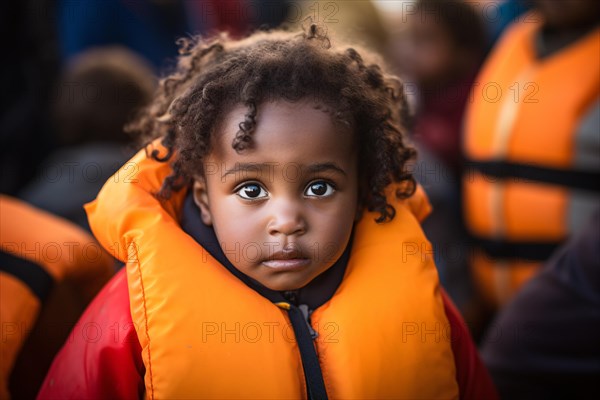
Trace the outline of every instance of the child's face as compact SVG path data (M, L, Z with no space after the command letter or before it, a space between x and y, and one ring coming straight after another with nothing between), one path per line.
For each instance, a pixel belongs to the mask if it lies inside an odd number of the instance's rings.
M227 114L214 136L213 148L205 163L205 176L194 181L194 198L200 209L203 222L214 227L216 235L227 258L239 270L269 288L275 290L290 290L302 287L333 265L348 244L357 209L358 194L357 151L354 136L350 129L334 125L330 116L307 102L291 103L281 101L265 103L259 107L256 129L253 135L253 148L238 154L231 146L240 122L244 120L245 107L237 107Z

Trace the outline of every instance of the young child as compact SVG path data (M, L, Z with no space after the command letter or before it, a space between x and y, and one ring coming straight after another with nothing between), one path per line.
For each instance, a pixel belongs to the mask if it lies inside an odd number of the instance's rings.
M406 112L402 85L366 52L335 44L314 24L304 33L260 32L238 42L222 37L184 44L177 72L163 80L154 103L133 127L153 141L104 186L96 201L87 206L92 229L101 242L127 263L126 272L118 275L89 308L49 372L38 398L311 398L495 398L495 392L461 320L440 290L430 247L418 224L430 207L404 166L415 153L405 142L402 116Z

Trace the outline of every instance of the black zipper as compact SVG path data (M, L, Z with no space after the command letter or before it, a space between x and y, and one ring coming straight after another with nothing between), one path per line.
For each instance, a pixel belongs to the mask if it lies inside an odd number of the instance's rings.
M303 367L307 389L308 399L313 400L326 400L328 399L321 368L319 362L313 341L318 335L310 325L308 307L305 312L293 304L287 303L283 303L288 307L282 307L281 302L277 305L287 310L288 314L296 339L299 349Z

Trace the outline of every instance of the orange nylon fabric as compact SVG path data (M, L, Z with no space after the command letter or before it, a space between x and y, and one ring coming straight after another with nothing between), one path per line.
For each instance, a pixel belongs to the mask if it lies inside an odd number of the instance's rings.
M40 307L40 301L23 282L6 273L0 272L0 322L2 326L2 341L0 345L0 399L10 399L11 397L8 391L9 385L9 378L16 359L33 324L37 317Z
M600 27L594 30L567 48L541 60L536 59L534 48L535 32L540 29L540 22L534 23L530 17L524 17L521 22L514 24L503 37L483 68L478 78L473 102L467 113L464 149L471 160L504 159L515 162L532 163L553 168L571 168L576 126L582 115L597 98L600 85L600 60L598 56L600 45ZM517 108L505 152L496 141L501 109L509 102Z
M84 293L90 296L94 295L99 289L92 281L103 283L107 281L113 273L113 261L96 242L91 235L72 223L18 200L5 196L0 195L0 248L5 252L21 258L26 259L41 266L56 280L61 280L65 278L84 281L89 285L91 290Z
M46 271L56 281L67 279L80 283L79 287L85 298L91 298L114 272L112 259L86 231L64 220L11 197L0 195L0 250L16 257L30 261ZM0 399L9 398L7 383L15 361L37 318L40 309L43 305L37 297L25 283L8 273L0 272L0 322L2 326L2 340L0 344Z
M535 58L534 38L541 25L541 17L529 13L509 28L486 63L477 80L474 99L466 114L464 148L467 159L477 161L499 161L519 163L535 166L568 170L573 169L578 125L600 94L600 29L596 29L566 48L542 60ZM516 178L502 180L470 170L463 177L464 210L467 228L479 237L509 241L560 242L569 235L568 214L570 190L564 187ZM519 268L521 261L506 261L494 267L494 261L475 255L472 264L480 287L495 290L484 294L496 305L503 304L532 273L530 263L524 268ZM490 268L503 269L494 273Z
M237 279L180 228L176 220L184 194L179 194L165 206L152 195L170 170L169 164L154 162L141 152L130 161L137 167L135 182L108 181L97 200L87 206L91 226L101 243L128 250L127 267L131 312L141 345L146 369L145 383L147 398L307 398L300 354L285 311L271 303ZM425 398L448 399L459 397L449 328L439 291L439 284L430 248L410 208L424 216L429 205L420 190L421 199L396 204L397 214L393 222L381 225L374 223L374 214L366 214L357 227L352 252L344 281L332 299L313 313L313 326L319 333L316 345L329 398Z

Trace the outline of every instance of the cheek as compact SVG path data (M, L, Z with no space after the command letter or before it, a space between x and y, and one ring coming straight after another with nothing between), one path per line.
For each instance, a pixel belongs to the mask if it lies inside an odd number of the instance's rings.
M213 217L213 226L220 242L231 247L238 244L242 245L253 240L258 237L261 225L257 213L251 211L251 209L241 203L233 196L228 196L217 199L211 203L211 209Z
M350 196L338 202L328 209L321 212L312 214L310 223L312 234L311 242L318 244L321 249L327 249L326 256L335 256L341 254L348 242L352 229L356 212L357 202L356 196Z

